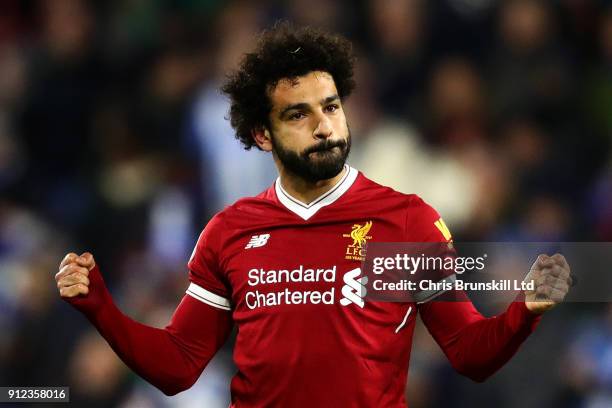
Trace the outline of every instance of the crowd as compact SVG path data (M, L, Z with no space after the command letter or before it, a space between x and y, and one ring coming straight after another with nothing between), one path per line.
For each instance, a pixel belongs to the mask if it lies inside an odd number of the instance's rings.
M257 32L280 19L321 27L346 35L355 44L357 90L345 105L354 142L349 163L376 181L421 196L442 214L457 241L612 241L612 2L600 0L358 0L167 1L1 0L0 5L0 385L70 385L72 402L90 407L227 407L231 361L231 343L219 354L193 389L169 399L127 370L87 321L58 298L53 276L64 253L92 251L121 310L143 323L164 326L187 286L186 264L199 232L213 214L240 197L264 191L276 178L271 158L258 151L243 151L226 119L228 102L218 91L222 79L252 46ZM566 304L551 313L511 363L484 385L458 377L422 326L417 331L407 394L412 407L601 407L612 406L612 319L609 304Z

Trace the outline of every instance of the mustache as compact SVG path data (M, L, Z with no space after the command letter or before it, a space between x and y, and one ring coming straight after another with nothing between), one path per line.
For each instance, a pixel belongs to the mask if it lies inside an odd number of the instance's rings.
M346 149L347 143L345 140L324 140L304 150L303 155L306 156L310 154L310 153L326 151L331 149L335 147L339 147L342 150Z

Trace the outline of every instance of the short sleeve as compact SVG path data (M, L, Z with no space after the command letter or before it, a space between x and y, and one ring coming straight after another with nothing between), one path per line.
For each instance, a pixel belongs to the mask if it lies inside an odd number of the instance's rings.
M407 215L406 226L407 241L422 244L422 252L431 257L439 257L443 259L452 258L456 257L456 252L453 246L453 240L451 232L438 212L416 195ZM441 268L434 271L428 271L426 276L422 276L421 279L427 279L438 284L430 286L440 288L453 286L456 279L456 275L453 269L447 269ZM449 291L444 289L436 290L423 290L415 293L414 298L417 303L425 303Z
M210 221L201 233L188 263L190 284L186 293L194 298L219 309L230 310L231 306L230 302L231 292L221 269L219 260L220 256L223 228L222 217L218 214Z

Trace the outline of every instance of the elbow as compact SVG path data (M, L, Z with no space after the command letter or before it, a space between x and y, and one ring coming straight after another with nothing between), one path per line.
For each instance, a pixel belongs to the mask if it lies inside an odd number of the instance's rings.
M159 390L162 391L163 394L167 396L173 396L185 390L182 390L184 389L169 387L159 387Z
M179 393L188 389L190 387L182 387L176 386L172 385L174 386L161 386L157 388L165 395L168 396L173 396Z
M453 368L460 374L464 376L477 383L483 383L493 375L497 370L485 365L476 365L460 363L453 363Z
M178 383L159 385L157 388L163 393L167 396L173 396L179 393L187 390L192 387L196 380L190 381L192 380L189 380Z
M492 373L490 375L489 373L483 374L477 373L479 374L462 374L473 381L477 383L482 383L486 381L487 379L491 377Z
M158 382L153 384L163 393L167 396L173 396L179 393L187 390L191 388L198 378L199 375L191 374L183 376L173 378L169 382L167 378L165 382Z
M179 393L188 389L189 388L184 388L166 387L161 387L159 388L165 396L173 396Z

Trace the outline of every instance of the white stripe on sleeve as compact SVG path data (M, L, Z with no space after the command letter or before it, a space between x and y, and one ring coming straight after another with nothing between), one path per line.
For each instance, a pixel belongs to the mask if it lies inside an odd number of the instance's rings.
M186 293L194 298L203 302L211 306L224 310L231 310L229 300L213 293L192 282L191 282L186 292Z

